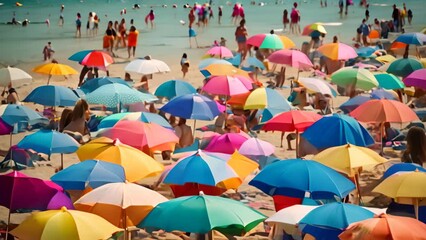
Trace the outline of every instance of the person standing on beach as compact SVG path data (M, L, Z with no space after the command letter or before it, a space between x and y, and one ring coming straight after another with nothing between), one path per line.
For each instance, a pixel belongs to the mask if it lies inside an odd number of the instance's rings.
M80 13L77 13L76 26L76 37L79 38L81 37L81 17Z
M64 5L61 5L60 13L59 22L59 26L61 26L61 28L64 24L64 17L63 13L64 9Z
M151 9L148 15L147 14L145 18L145 22L148 26L148 22L150 22L151 28L152 30L154 27L154 21L155 17L154 10Z
M410 8L407 12L407 19L410 26L412 21L413 15L412 11Z
M400 22L400 12L398 8L397 8L395 4L393 6L392 18L393 20L394 30L395 32L399 32Z
M351 0L346 0L345 13L346 16L348 13L348 9L349 5L353 5L353 1Z
M183 74L183 77L184 79L189 69L189 61L186 53L183 53L180 63L181 67L181 70Z
M247 52L247 47L246 43L248 34L245 25L246 22L244 18L240 21L240 25L236 28L235 35L236 40L238 45L238 50L237 50L242 56L242 60L244 60L246 56Z
M223 14L222 10L222 6L219 6L218 9L218 24L221 24L221 19Z
M291 10L290 19L291 19L290 28L291 33L298 34L300 34L300 28L299 24L300 18L300 13L298 9L297 8L298 4L295 2L294 1L292 12Z
M189 27L191 28L194 22L195 22L195 18L196 18L194 13L194 9L192 8L189 13L188 16Z
M111 29L107 29L103 38L103 47L104 51L108 52L111 56L115 56L114 52L113 54L114 38L113 33Z
M368 46L369 44L367 40L367 38L370 32L370 27L367 25L366 20L367 19L363 19L362 21L362 25L361 23L360 28L362 32L362 38L363 44L364 46Z
M288 12L286 8L283 12L283 21L282 19L283 23L283 27L284 26L283 30L285 31L287 27L288 22L289 24Z
M370 16L369 8L369 4L366 4L365 6L366 8L365 13L365 17L366 21L368 21Z
M119 25L118 26L118 30L121 36L121 39L122 47L126 47L126 33L127 29L126 28L125 20L123 17ZM117 42L116 48L118 47L118 43Z
M42 52L44 57L44 61L47 61L51 59L52 55L54 52L53 48L52 50L51 42L47 42L49 43L44 47L43 52Z
M131 56L131 49L133 49L133 57L135 57L135 54L137 43L139 33L134 26L131 26L129 31L128 38L128 46L127 44L128 52L128 58L132 57Z

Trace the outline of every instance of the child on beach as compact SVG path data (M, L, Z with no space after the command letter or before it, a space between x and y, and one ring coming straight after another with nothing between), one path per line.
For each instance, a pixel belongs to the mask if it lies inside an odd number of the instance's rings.
M410 8L407 12L407 19L410 26L412 21L413 15L412 11Z
M151 29L154 28L154 21L155 17L154 10L151 9L148 15L147 14L145 18L145 22L148 26L148 22L150 22L151 28Z
M131 49L133 49L133 53L132 51L133 57L135 57L135 53L137 44L138 36L139 33L134 26L131 26L130 29L128 36L128 46L127 44L128 52L128 58L132 57L131 56Z

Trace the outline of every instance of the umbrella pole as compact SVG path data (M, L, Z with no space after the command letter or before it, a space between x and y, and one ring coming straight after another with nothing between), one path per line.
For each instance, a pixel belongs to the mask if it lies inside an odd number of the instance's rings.
M61 153L61 165L60 170L63 170L63 153Z
M11 212L10 208L9 207L8 218L6 229L6 232L5 239L8 239L9 229L10 222Z
M298 130L296 130L296 157L299 158L299 138L300 138Z
M359 200L359 205L363 205L363 202L360 188L359 179L359 175L357 172L354 177L355 179L355 183L358 194Z
M129 239L128 237L127 224L127 220L126 211L124 208L123 215L123 222L124 236L124 240L128 240Z
M49 85L50 81L52 75L49 75L47 85Z
M415 198L414 203L415 216L418 221L419 218L419 199L417 198Z
M196 119L194 119L193 130L193 138L195 142L195 138L196 124Z

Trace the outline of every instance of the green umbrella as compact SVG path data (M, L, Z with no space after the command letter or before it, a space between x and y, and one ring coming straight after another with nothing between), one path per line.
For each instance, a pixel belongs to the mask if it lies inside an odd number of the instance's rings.
M404 78L416 70L424 68L421 62L416 59L412 58L402 58L396 60L391 63L387 70L388 73L391 73L395 75L400 76Z
M158 204L137 227L162 229L168 232L176 230L180 231L203 234L207 233L212 230L216 230L225 234L240 235L247 232L256 226L267 217L263 214L237 201L215 196L208 196L201 193L200 196L190 196L177 198Z
M399 78L392 74L388 73L379 73L374 75L377 80L379 84L379 87L390 90L396 89L400 89L405 88L405 85Z
M342 68L331 75L332 82L340 86L345 87L351 85L355 85L356 88L364 90L369 90L379 85L375 77L369 70L361 68L356 68L346 67Z

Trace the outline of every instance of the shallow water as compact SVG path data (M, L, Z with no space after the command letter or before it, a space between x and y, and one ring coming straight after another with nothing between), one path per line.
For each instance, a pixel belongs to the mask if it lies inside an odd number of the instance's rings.
M42 48L50 40L56 52L54 58L68 64L74 64L66 59L73 53L83 49L102 49L102 36L108 20L121 20L120 9L127 8L127 14L123 15L129 28L130 19L134 19L135 25L140 32L137 51L137 56L144 56L149 54L159 59L178 61L181 55L185 51L199 56L201 51L194 49L190 50L187 35L187 26L180 25L180 20L187 21L188 10L182 7L185 2L193 5L194 1L176 0L150 0L146 1L112 0L22 0L23 7L15 7L15 1L9 0L0 0L4 5L0 6L0 22L4 23L11 20L15 11L18 22L28 18L32 23L27 27L8 25L4 24L0 25L0 63L6 65L35 65L42 62ZM328 32L326 41L330 41L334 35L339 36L341 41L351 43L355 31L364 16L365 9L358 6L358 1L354 1L355 5L350 7L348 16L340 17L338 13L337 0L332 1L328 0L328 8L321 8L318 0L299 1L299 7L301 14L301 26L316 22L330 23L326 28ZM284 0L284 4L275 5L275 1L265 1L266 5L262 7L249 5L250 0L243 1L246 14L247 26L250 35L268 32L272 29L282 29L282 12L286 7L290 12L293 1ZM231 49L237 48L233 37L235 28L231 21L230 16L233 6L227 6L225 0L215 0L213 9L216 17L206 29L197 29L199 45L208 46L221 37L226 37L228 45ZM401 8L403 2L395 0L376 0L370 2L370 23L374 18L383 19L390 19L392 10L392 4L396 3ZM413 25L405 29L409 31L418 31L426 26L426 18L420 18L421 13L426 9L424 0L406 0L407 7L412 9L414 14ZM95 11L101 19L99 33L96 37L87 37L85 27L89 11ZM150 5L154 5L156 29L151 29L146 26L143 19L148 12ZM75 21L77 11L82 14L82 38L75 39ZM217 5L224 5L222 25L217 25ZM62 27L58 26L61 3L65 5L64 16L66 24ZM303 41L309 41L308 37L288 35L299 47ZM141 9L133 10L132 6L136 3L141 4ZM52 25L48 28L44 21L49 18ZM128 54L122 49L119 55L124 57ZM177 4L179 8L172 8L173 3ZM162 8L161 4L167 4L168 8Z

